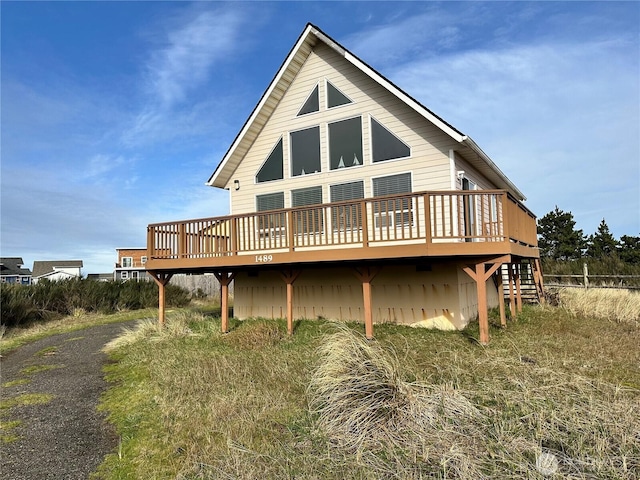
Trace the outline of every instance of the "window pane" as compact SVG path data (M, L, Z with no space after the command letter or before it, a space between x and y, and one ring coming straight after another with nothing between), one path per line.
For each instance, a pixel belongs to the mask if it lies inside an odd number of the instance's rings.
M260 169L256 176L256 180L258 183L267 181L283 179L283 140L281 138L276 145Z
M346 201L356 199L360 199L364 198L364 184L361 180L357 182L353 182L336 185L332 185L330 188L331 194L331 202L335 202Z
M256 203L257 211L264 211L284 208L284 192L279 192L276 193L261 195L256 196Z
M294 223L297 233L304 233L321 232L323 224L323 207L293 211ZM322 203L322 187L312 187L295 190L292 190L292 207L298 207L320 204Z
M321 171L320 152L320 131L319 126L291 133L291 150L292 176L297 176Z
M411 173L404 173L402 174L394 175L383 177L373 179L373 196L380 196L407 193L411 192Z
M334 230L346 230L354 227L358 228L361 227L361 203L348 204L337 206L332 208L332 222ZM364 198L364 182L360 181L330 186L331 192L331 202L337 202L360 199Z
M316 86L296 116L299 116L319 111L319 103L318 84Z
M362 165L362 139L361 116L355 118L329 124L330 169L344 168L353 166Z
M333 85L329 82L327 82L327 104L328 108L331 108L343 105L352 103L352 101L345 95Z
M395 198L375 201L373 207L376 214L376 227L388 228L394 226L406 225L411 223L413 218L412 210L413 204L408 198ZM411 192L411 173L401 174L388 176L373 179L373 191L374 197L407 193Z
M403 142L375 120L372 117L371 122L372 146L372 154L373 162L383 161L392 159L410 157L410 147Z
M322 187L318 186L319 187L312 187L294 190L292 190L292 206L295 207L317 204L322 203Z

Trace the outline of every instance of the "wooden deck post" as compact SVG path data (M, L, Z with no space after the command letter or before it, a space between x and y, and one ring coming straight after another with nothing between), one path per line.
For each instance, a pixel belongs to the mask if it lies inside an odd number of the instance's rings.
M521 281L520 277L521 273L521 263L519 262L514 264L515 277L516 291L516 300L517 312L520 313L522 312L522 304L521 285Z
M514 283L513 264L509 263L508 266L509 291L510 304L510 308L511 320L515 319L516 315L516 307L514 291Z
M478 313L479 329L479 340L481 344L489 344L489 338L488 311L487 299L486 282L497 269L503 264L499 261L492 260L496 262L486 270L485 265L485 261L480 261L475 264L475 270L469 266L463 266L462 269L476 282L477 288Z
M235 277L236 273L232 273L224 271L220 272L214 272L214 274L221 286L221 329L222 333L228 333L228 295L229 297L228 287L230 283Z
M301 273L301 271L297 270L289 270L285 271L281 271L280 274L286 285L287 311L287 331L289 335L293 335L293 284Z
M158 321L158 326L163 327L165 323L165 305L166 301L165 296L165 286L173 276L173 272L149 271L149 273L157 284L159 288Z
M361 268L355 268L355 275L362 281L365 332L366 338L370 340L374 338L373 327L372 302L371 287L371 282L380 271L382 267L365 267Z
M503 278L502 272L502 268L499 269L498 282L499 308L500 314L500 321L503 328L507 326L506 320L505 305L504 297L505 293Z

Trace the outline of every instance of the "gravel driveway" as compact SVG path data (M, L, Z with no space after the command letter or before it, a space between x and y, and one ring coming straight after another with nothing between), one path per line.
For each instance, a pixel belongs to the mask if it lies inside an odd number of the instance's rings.
M87 479L107 454L117 449L118 440L112 427L106 423L104 414L97 411L100 396L107 387L102 369L108 359L101 349L109 341L119 335L127 322L99 326L53 336L31 343L9 353L0 361L1 399L5 402L16 399L20 405L0 410L0 420L4 427L0 432L4 439L0 444L0 475L3 480ZM40 404L24 405L28 399L47 402ZM15 421L21 422L15 427Z

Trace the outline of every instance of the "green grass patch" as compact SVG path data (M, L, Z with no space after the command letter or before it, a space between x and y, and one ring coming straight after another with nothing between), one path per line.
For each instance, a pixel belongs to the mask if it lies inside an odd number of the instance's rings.
M202 313L172 312L163 331L149 322L108 346L114 362L105 369L112 385L103 398L101 408L106 411L121 437L120 452L108 456L98 472L106 478L358 478L540 478L546 467L561 476L632 479L640 467L640 421L636 415L640 397L639 351L640 330L631 324L574 316L559 308L529 307L504 330L492 323L490 345L479 345L477 323L462 332L443 332L391 325L375 325L375 341L348 340L331 369L328 354L334 348L336 325L322 320L297 320L294 335L288 337L284 320L231 320L229 334L221 335L219 319ZM329 392L347 401L335 411L350 414L346 419L323 422L323 399ZM327 380L343 379L334 385L312 386L324 367ZM347 324L349 332L363 332L361 324Z
M62 365L31 365L20 370L20 373L24 375L31 375L63 367Z
M24 385L30 383L31 380L27 378L21 378L23 379L18 379L11 381L5 382L2 384L2 388L8 388L16 386Z
M48 394L23 394L21 395L0 400L0 410L5 410L20 406L39 405L45 404L51 401L55 396Z
M37 354L34 355L41 356L51 356L56 354L59 347L55 346L50 346L52 347L47 347L35 353Z
M2 337L0 343L0 354L4 354L21 346L34 341L53 335L77 331L90 327L111 323L117 323L144 318L157 317L157 309L144 309L140 310L125 311L114 314L107 315L99 314L87 314L81 317L76 317L70 316L44 323L30 325L24 328L20 327L8 328ZM82 338L77 336L75 340Z
M12 443L18 440L20 436L12 432L23 423L17 420L13 420L11 421L0 421L0 443L5 444Z

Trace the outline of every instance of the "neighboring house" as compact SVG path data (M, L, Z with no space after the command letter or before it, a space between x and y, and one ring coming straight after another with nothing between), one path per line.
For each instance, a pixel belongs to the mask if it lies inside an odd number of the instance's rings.
M117 248L117 263L116 261L113 277L114 280L143 280L141 279L147 280L149 278L145 270L145 266L147 261L147 248Z
M294 318L321 318L364 321L368 338L373 336L373 323L391 322L459 330L478 315L482 342L488 341L487 308L500 305L504 323L504 290L509 289L512 311L521 308L519 270L523 262L531 263L538 291L542 288L535 215L523 205L524 195L471 139L411 97L310 23L294 46L207 184L230 191L230 216L148 225L148 269L162 289L174 273L214 272L219 279L225 301L225 287L234 278L234 315L241 319L250 317L287 318L290 333ZM502 266L509 271L508 287L502 285L499 272ZM223 305L223 330L227 312ZM165 315L161 300L160 321Z
M30 285L32 282L32 272L27 268L23 267L24 263L22 257L4 257L0 259L0 282L3 283L13 284Z
M54 261L34 261L33 268L33 283L36 283L41 280L46 279L52 281L64 280L76 278L82 278L81 270L83 266L83 260L56 260Z

